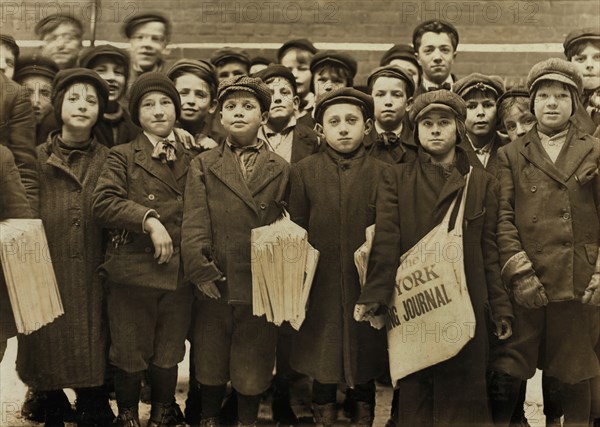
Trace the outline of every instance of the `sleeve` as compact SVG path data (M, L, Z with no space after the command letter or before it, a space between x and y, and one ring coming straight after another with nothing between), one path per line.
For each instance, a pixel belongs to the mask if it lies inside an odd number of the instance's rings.
M0 220L16 218L33 218L32 214L24 186L23 185L11 151L0 145Z
M489 302L494 321L498 321L502 318L514 318L513 313L512 304L509 297L507 289L503 284L501 279L499 253L498 249L497 240L498 209L499 187L499 182L492 177L487 188L485 200L485 214L482 241L482 248Z
M289 211L292 221L306 229L308 229L310 209L310 202L306 194L301 169L296 165L292 165L290 177Z
M143 233L143 222L148 215L157 216L152 214L153 210L134 201L128 199L128 160L123 146L118 146L111 149L101 174L97 182L93 197L93 215L100 225L107 228L125 229L135 233Z
M37 166L36 138L35 131L35 123L33 118L32 107L28 96L24 96L21 92L21 87L15 84L15 93L8 93L12 89L7 88L6 98L9 102L4 106L9 110L1 113L3 117L8 116L8 134L2 137L14 156L15 162L20 174L21 179L27 193L27 197L34 215L39 211L39 178Z
M191 163L187 177L184 199L184 209L181 236L182 240L181 247L185 279L197 285L204 282L214 281L219 279L224 275L215 264L215 258L213 254L212 225L210 213L208 206L208 200L205 179L200 158L196 157Z
M375 234L368 264L366 282L357 303L361 304L376 303L387 306L394 288L396 272L398 268L401 254L401 237L398 194L396 168L385 168L377 188L375 213L376 217L375 224Z

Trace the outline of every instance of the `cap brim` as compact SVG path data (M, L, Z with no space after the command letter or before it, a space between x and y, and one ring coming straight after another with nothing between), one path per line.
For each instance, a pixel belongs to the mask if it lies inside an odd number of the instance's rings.
M451 113L455 116L458 116L458 114L454 109L449 106L445 104L433 103L431 103L425 107L419 112L415 118L415 122L416 122L424 115L429 112L433 110L440 110L445 111Z
M534 88L540 82L545 80L548 81L557 81L571 86L579 91L577 84L573 80L566 76L562 74L556 73L549 73L543 75L539 77L531 84L531 88Z

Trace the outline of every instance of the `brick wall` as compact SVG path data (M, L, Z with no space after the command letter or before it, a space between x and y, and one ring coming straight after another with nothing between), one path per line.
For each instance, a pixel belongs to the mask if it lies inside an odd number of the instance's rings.
M129 1L101 0L96 29L96 39L115 42L126 42L120 31L123 20L130 15L143 11L158 10L170 17L174 24L170 60L186 57L208 57L216 45L235 45L241 43L253 43L248 52L273 57L277 45L290 38L307 37L318 44L363 43L360 49L353 48L352 53L359 62L358 83L363 83L370 70L376 66L387 44L411 41L412 30L419 21L435 18L445 19L455 24L460 33L459 53L453 70L460 76L474 71L505 76L508 84L522 81L533 63L550 56L562 56L560 45L568 32L575 28L586 26L600 26L600 4L597 0L541 1L381 1L343 1L232 0L212 1L182 0L143 0ZM83 0L63 1L20 1L0 0L0 25L2 31L14 35L26 52L33 50L33 27L40 18L60 11L71 14L85 21L88 28L86 39L91 37L89 26L93 2ZM185 46L190 43L199 43L193 47Z

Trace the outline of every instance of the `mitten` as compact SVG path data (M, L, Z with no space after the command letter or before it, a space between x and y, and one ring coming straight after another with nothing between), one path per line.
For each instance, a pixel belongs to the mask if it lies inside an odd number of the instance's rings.
M543 285L535 274L536 273L532 273L513 281L513 288L512 290L515 301L520 305L526 308L533 309L542 307L548 304L548 299Z

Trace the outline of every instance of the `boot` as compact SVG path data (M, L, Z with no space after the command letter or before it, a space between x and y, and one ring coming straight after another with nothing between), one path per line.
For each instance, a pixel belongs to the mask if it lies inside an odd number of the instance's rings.
M201 395L200 384L196 381L192 379L189 384L189 389L186 401L185 410L185 422L193 426L199 425L201 420Z
M176 404L170 403L171 404L152 403L150 418L148 422L147 427L160 427L181 426L185 426L185 423L180 420L179 419L177 411L175 408Z
M46 405L44 425L46 427L64 427L65 405L63 399L67 399L62 389L58 390L48 391L46 394Z
M256 427L257 425L257 423L255 422L251 424L245 425L238 421L237 426L238 427Z
M279 424L284 425L297 425L299 422L291 406L290 399L290 381L286 378L282 376L275 376L273 383L272 415L274 421Z
M495 425L509 425L513 414L517 405L518 398L521 385L521 380L505 373L497 371L493 371L488 374L488 390L493 419Z
M351 420L351 427L371 427L373 423L374 419L374 405L367 402L355 401L354 404L353 414Z
M221 423L220 425L218 416L213 418L201 419L198 424L190 424L190 427L221 427Z
M113 423L113 427L141 427L139 419L138 410L137 406L136 408L131 408L119 409L119 414Z
M333 426L337 419L337 408L336 403L329 403L320 405L313 403L312 406L313 416L317 427Z
M40 423L45 421L47 402L47 392L36 391L34 388L29 387L26 393L23 404L21 408L21 415L26 419ZM65 422L75 422L76 416L70 403L64 391L60 391L56 391L57 393L57 400L56 404L61 404L63 407L63 417ZM59 392L61 393L60 399L58 395Z
M115 417L110 406L108 394L104 387L87 388L77 389L76 411L77 417L76 421L78 427L106 427L111 426Z
M232 387L230 394L226 397L220 413L220 423L224 425L231 426L237 424L238 414L238 402L237 393Z

